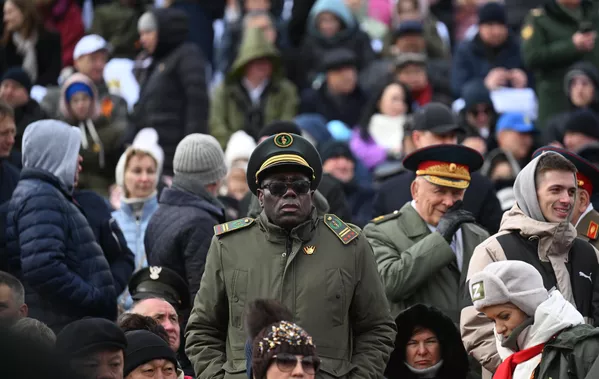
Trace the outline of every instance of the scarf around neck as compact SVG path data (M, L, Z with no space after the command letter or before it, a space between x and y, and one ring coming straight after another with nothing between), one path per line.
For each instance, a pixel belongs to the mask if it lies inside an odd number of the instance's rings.
M12 34L12 40L17 50L18 54L23 57L22 69L27 72L31 79L34 84L37 81L38 69L37 65L36 46L38 38L37 33L34 32L28 39L24 38L20 33L16 32Z
M524 350L522 350L511 355L500 364L495 373L493 377L495 379L512 379L514 371L517 365L521 363L525 362L538 355L542 353L545 343L539 344Z

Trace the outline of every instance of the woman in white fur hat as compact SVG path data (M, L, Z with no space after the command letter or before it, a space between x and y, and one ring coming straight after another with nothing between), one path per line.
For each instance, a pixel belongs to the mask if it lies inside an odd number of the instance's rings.
M492 263L482 271L472 276L469 282L469 289L475 308L493 321L498 352L503 362L494 374L493 379L552 379L599 378L599 330L584 323L583 317L572 304L565 300L560 291L554 290L549 292L545 289L541 275L533 266L521 261L501 261Z
M148 265L144 244L145 232L150 219L158 208L157 191L163 160L163 152L158 143L157 133L152 129L142 129L136 137L133 143L121 156L116 167L116 181L120 191L120 208L112 213L113 217L121 227L129 248L135 254L135 272ZM128 310L133 302L127 289L119 298L118 303L120 311Z

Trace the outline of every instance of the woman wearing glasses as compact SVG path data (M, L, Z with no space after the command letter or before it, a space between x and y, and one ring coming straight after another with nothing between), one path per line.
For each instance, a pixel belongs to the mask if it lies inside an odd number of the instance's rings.
M291 314L283 305L274 300L257 300L250 304L246 321L249 333L252 340L251 351L246 350L246 354L251 354L251 375L248 369L248 376L252 379L273 379L302 378L313 379L320 366L320 362L312 338L303 328L289 321L281 320L282 317L290 319Z
M468 374L469 367L467 354L463 346L459 332L451 319L435 308L420 304L416 304L398 315L396 321L398 332L395 343L395 349L391 356L384 376L389 379L416 379L425 378L448 379L465 379Z

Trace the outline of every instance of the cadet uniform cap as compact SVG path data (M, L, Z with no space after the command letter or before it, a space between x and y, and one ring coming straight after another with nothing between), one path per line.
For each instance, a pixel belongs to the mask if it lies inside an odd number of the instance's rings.
M153 298L161 298L167 301L177 310L183 310L190 307L190 298L188 286L183 278L174 271L166 267L156 266L149 266L138 271L133 275L129 283L129 289L132 299L136 301Z
M403 164L405 168L416 173L416 175L422 177L429 182L436 185L461 189L465 189L469 186L471 179L471 173L480 169L483 164L483 157L475 150L461 145L446 144L431 146L419 149L405 157Z
M552 151L561 155L575 165L577 171L576 175L577 179L577 186L585 190L591 195L595 189L599 189L599 170L591 162L574 153L562 148L551 146L545 146L536 150L533 154L533 159L545 152Z
M322 164L320 156L315 147L307 140L299 135L287 133L279 133L266 139L258 145L251 155L248 163L247 176L248 185L251 191L256 195L259 188L260 182L268 171L275 167L279 167L288 166L291 171L298 171L306 173L311 183L311 189L316 191L322 177Z

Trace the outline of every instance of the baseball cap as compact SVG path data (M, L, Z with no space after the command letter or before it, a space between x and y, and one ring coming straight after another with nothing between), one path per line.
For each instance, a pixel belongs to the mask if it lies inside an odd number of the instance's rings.
M441 103L432 102L419 109L414 113L413 120L413 131L429 131L438 135L444 135L453 132L464 132L463 128L458 124L456 116L449 107Z
M110 44L104 39L100 35L93 34L85 36L79 40L75 47L73 55L73 59L76 60L82 56L90 54L102 50L107 50L110 54L111 48Z
M496 134L503 130L512 130L521 133L533 133L537 131L531 121L530 118L521 113L513 112L505 113L498 119L496 126Z

